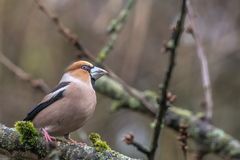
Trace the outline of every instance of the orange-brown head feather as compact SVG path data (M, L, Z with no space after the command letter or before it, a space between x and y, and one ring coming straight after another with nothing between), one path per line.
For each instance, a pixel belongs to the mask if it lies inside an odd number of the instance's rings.
M94 67L92 66L94 65L89 62L80 60L80 61L75 62L68 67L66 71L76 78L80 79L88 83L91 83L91 78L90 73L86 70L82 69L82 66L87 66Z
M91 63L86 61L80 60L81 61L77 61L71 64L67 69L68 72L71 71L78 69L81 69L82 66L85 65L92 67L93 67L93 63L92 65Z

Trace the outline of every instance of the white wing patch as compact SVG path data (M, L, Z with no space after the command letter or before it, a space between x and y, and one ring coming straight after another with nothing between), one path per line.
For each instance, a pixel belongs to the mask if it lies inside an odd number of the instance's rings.
M66 90L68 86L67 86L60 88L57 90L49 94L51 97L57 96L56 95L60 92Z

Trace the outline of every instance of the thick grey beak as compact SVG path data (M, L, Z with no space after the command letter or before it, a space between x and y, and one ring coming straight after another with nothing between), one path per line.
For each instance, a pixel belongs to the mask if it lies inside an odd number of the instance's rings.
M90 73L92 78L95 80L99 79L100 77L108 73L107 71L101 68L95 66L91 69Z

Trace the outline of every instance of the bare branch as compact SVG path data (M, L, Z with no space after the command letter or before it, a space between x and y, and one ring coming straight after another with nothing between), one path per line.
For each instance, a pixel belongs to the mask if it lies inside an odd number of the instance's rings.
M206 54L203 47L201 38L194 21L194 12L190 2L190 0L187 1L188 17L190 22L191 32L196 43L197 53L200 63L201 67L201 71L202 83L204 91L204 106L206 110L205 113L206 120L210 121L212 120L213 110L213 102L211 85L208 66L208 62L206 56Z
M72 33L70 29L65 26L64 25L59 19L57 16L56 16L41 3L41 0L34 0L38 6L41 11L55 24L58 30L70 43L71 44L78 49L79 53L76 55L80 58L84 57L84 56L94 61L95 61L95 59L93 55L85 48L83 47L78 38L74 33Z
M139 143L134 140L134 135L131 133L129 133L125 135L123 140L127 145L131 145L135 147L137 150L141 152L147 156L148 156L150 152L149 151L146 147L145 149L145 145L144 147L143 145Z
M15 74L18 78L31 84L31 86L39 90L44 93L48 93L49 91L50 90L48 85L41 79L33 79L31 75L27 73L23 70L13 63L0 51L0 63L6 67Z
M173 31L170 41L172 42L171 48L168 48L168 50L170 54L168 68L165 74L165 76L162 89L161 90L161 94L159 104L159 110L158 112L156 126L155 125L153 136L151 150L148 158L150 159L148 160L154 160L156 150L158 146L158 143L162 127L163 121L164 121L164 117L168 109L168 100L167 95L170 82L175 64L176 50L178 46L183 30L184 23L185 19L186 11L186 0L182 0L181 14L179 19L177 22L176 27Z

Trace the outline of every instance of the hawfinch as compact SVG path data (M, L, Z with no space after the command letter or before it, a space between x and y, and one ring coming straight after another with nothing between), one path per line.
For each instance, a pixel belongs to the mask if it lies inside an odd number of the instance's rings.
M63 136L67 139L73 141L69 136L69 133L74 131L78 129L83 126L86 121L91 117L95 109L96 103L96 95L94 90L93 85L96 80L108 72L89 63L88 61L80 61L75 62L68 67L65 73L62 77L58 85L47 95L43 99L40 103L36 105L32 111L28 113L24 121L32 121L36 128L41 128L41 129L47 142L54 140L55 138L51 136Z

